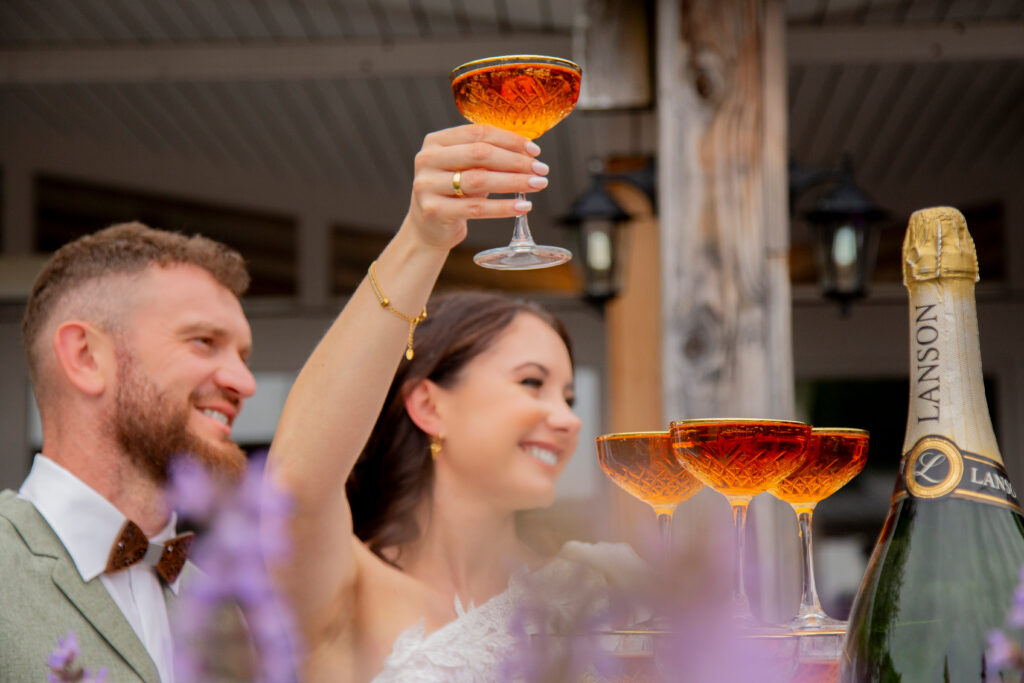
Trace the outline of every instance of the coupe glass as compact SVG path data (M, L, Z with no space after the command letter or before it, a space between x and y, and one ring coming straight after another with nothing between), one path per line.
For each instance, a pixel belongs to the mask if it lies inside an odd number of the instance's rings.
M799 633L845 632L846 622L828 617L821 607L815 585L812 551L812 514L817 503L832 495L859 473L866 463L869 435L866 430L841 428L813 428L803 464L787 477L771 488L770 492L778 498L790 504L796 513L802 545L802 597L798 613L787 625L788 630Z
M671 436L668 431L614 433L597 437L596 444L600 465L607 476L621 488L652 507L658 519L659 533L663 552L668 552L671 547L673 514L678 504L688 499L704 486L680 464L673 454Z
M455 102L461 113L472 122L489 124L536 139L572 112L579 97L582 70L577 64L561 58L535 55L508 55L472 61L455 68L450 76ZM560 247L537 245L532 238L526 216L520 215L515 218L514 234L508 246L486 250L474 255L474 261L481 266L497 269L519 270L549 267L569 261L572 253ZM525 194L519 193L516 199L525 200Z
M738 418L711 418L675 421L670 424L674 452L681 464L703 483L726 497L732 510L734 523L736 560L734 564L733 597L735 616L742 626L754 629L762 626L752 614L744 584L744 543L747 506L753 497L772 488L802 464L807 442L811 432L810 425L794 421Z
M599 461L604 472L614 483L635 497L647 503L654 509L658 522L661 555L667 564L672 546L672 525L673 515L678 504L688 499L704 486L681 465L673 454L671 436L667 430L646 432L616 433L596 437L596 443ZM644 635L665 632L669 626L668 619L662 616L653 616L621 630L620 634Z

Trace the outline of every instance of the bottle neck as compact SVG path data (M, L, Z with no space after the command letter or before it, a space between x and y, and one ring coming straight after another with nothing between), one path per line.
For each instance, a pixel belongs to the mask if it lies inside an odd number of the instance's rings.
M921 438L930 435L941 435L951 440L962 450L972 452L1002 463L985 397L973 280L961 278L945 278L909 283L910 345L910 398L906 433L903 452L907 453Z

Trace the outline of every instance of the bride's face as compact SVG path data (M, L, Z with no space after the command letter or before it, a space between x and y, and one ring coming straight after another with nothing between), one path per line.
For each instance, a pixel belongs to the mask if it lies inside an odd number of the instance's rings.
M554 499L554 483L575 450L581 423L573 411L573 372L568 350L558 334L546 323L534 315L520 312L489 348L466 364L454 386L440 391L438 409L443 425L445 440L443 450L436 463L438 495L454 493L449 487L455 487L459 495L481 498L503 508L526 509L549 505Z

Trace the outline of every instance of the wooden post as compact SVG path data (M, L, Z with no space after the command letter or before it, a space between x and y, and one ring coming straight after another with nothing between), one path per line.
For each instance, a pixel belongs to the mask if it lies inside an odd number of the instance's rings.
M615 432L660 430L668 428L663 418L661 381L661 346L659 316L661 296L659 289L659 226L650 201L643 191L626 182L609 183L607 189L616 201L632 217L625 227L626 242L623 283L618 296L606 305L606 348L608 383L608 429Z
M657 0L659 216L661 228L663 396L666 421L690 417L729 416L792 418L794 413L793 369L787 253L784 17L782 0ZM779 593L792 576L791 561L774 555L760 557L763 612L773 618L789 607ZM760 504L770 511L756 522L759 548L764 550L785 542L793 527L780 508Z
M607 429L611 432L666 430L662 407L661 370L659 247L659 226L650 200L642 190L626 182L607 183L606 189L631 218L625 229L626 245L619 256L625 255L624 275L618 295L605 307L607 375ZM609 504L612 538L629 541L639 552L650 554L658 549L654 547L656 524L652 508L615 486L609 486Z

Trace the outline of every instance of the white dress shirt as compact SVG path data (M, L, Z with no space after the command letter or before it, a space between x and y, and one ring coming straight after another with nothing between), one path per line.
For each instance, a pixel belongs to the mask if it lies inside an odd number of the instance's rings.
M161 680L165 683L173 683L173 647L167 609L161 583L154 566L142 561L118 572L104 573L111 546L118 536L126 518L114 505L67 470L41 454L37 454L30 472L19 491L19 495L33 504L65 546L83 580L87 582L98 577L126 618L154 661ZM161 543L175 536L176 515L172 513L170 521L159 533L148 540ZM178 591L179 579L169 587L175 595Z

